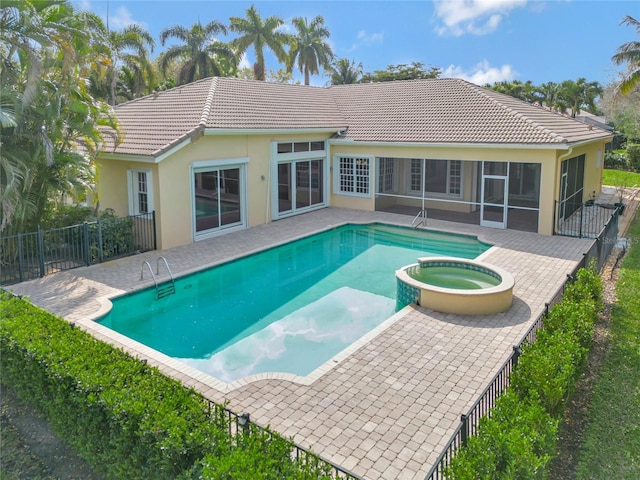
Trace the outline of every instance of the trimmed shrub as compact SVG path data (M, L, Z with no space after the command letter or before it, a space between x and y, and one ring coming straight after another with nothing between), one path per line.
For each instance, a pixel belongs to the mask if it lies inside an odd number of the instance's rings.
M578 270L575 281L567 284L563 298L550 312L544 322L544 328L538 331L536 342L522 345L523 350L510 378L510 385L497 401L490 418L481 419L475 436L469 438L466 446L458 451L447 471L446 477L455 480L478 479L497 480L514 479L523 480L548 478L548 465L555 452L557 427L567 399L573 390L586 358L597 316L602 307L602 283L594 268Z
M530 399L543 406L550 415L557 417L561 414L568 396L572 393L575 382L587 350L579 344L577 337L572 333L560 331L556 332L541 330L535 343L527 345L523 351L518 364L511 377L511 386L522 400Z
M247 434L231 435L228 416L222 406L212 406L196 392L165 376L158 370L118 349L99 341L73 325L5 292L0 292L0 369L1 381L11 387L44 415L55 430L106 479L169 479L210 478L223 479L276 478L265 473L272 472L280 478L325 478L326 466L316 462L317 468L311 469L290 458L293 443L272 432L265 432L255 427Z
M625 153L622 153L614 151L606 151L604 157L604 168L610 169L625 170L627 167L627 161Z
M457 480L473 480L481 478L487 480L511 480L546 479L546 468L555 451L558 421L553 418L538 404L521 400L513 391L507 391L498 399L490 417L481 418L477 435L469 438L466 446L454 457L445 477Z

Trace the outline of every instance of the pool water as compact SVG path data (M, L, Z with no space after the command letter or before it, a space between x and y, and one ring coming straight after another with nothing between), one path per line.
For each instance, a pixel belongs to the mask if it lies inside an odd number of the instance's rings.
M427 284L440 287L453 289L474 290L496 286L502 283L500 279L486 273L469 269L452 267L451 266L435 267L429 267L413 269L409 274L410 277Z
M394 314L397 308L395 270L414 262L418 257L449 256L472 259L491 247L474 238L378 224L366 225L346 225L208 269L176 280L176 294L156 300L155 287L114 299L111 312L98 321L105 326L226 382L230 382L252 374L275 371L306 375Z

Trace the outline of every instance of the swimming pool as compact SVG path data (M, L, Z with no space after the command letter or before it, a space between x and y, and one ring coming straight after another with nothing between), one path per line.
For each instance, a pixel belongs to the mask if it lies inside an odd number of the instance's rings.
M193 274L176 280L176 294L156 300L156 291L152 288L114 299L111 312L98 321L105 326L226 382L230 382L255 373L284 372L305 376L395 313L397 307L395 270L422 257L445 255L473 259L491 247L471 237L378 224L366 225L345 225Z

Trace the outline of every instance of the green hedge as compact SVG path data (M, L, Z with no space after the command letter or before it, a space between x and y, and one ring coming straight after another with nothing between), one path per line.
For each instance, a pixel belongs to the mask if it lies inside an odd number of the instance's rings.
M497 401L490 417L484 418L479 423L477 435L469 438L466 446L457 453L447 471L447 478L455 480L481 479L492 480L512 480L543 479L548 477L548 466L556 450L557 427L567 399L572 392L585 362L592 336L594 324L602 307L602 284L594 268L578 271L575 281L568 284L562 299L550 312L544 321L544 328L538 331L536 342L524 344L517 364L512 373L509 387Z
M273 433L252 426L247 433L235 436L229 434L229 420L223 408L215 405L212 412L209 403L196 392L165 376L158 370L118 349L97 340L87 333L19 298L0 291L0 371L2 382L12 388L41 412L57 433L76 449L98 473L109 479L185 479L192 478L215 479L276 478L308 479L331 478L325 465L316 461L316 466L290 459L293 443Z

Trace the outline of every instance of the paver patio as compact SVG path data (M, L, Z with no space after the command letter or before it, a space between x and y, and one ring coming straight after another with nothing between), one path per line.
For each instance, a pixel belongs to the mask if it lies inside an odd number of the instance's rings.
M408 307L302 381L293 381L293 376L285 374L262 374L227 385L105 328L92 321L105 312L109 304L105 299L153 284L150 278L140 281L141 263L146 259L153 265L159 255L165 256L175 275L180 275L347 222L382 222L408 226L410 217L388 213L329 208L165 251L157 251L60 273L10 287L15 293L29 296L32 302L84 327L99 338L124 347L217 402L228 400L231 410L250 413L252 420L293 438L299 444L367 479L423 479L460 421L460 413L466 412L558 289L592 243L592 239L576 239L429 220L428 229L476 235L482 240L495 245L479 259L509 270L516 279L513 308L501 314L481 316L463 316L440 313L414 306Z

